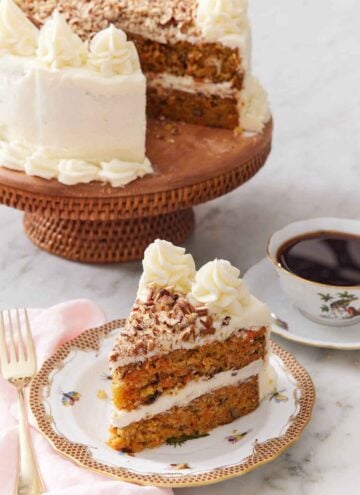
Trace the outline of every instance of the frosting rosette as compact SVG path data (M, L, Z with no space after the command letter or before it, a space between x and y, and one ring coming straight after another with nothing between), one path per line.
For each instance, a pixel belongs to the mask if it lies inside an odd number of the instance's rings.
M238 34L247 29L249 24L247 14L248 0L199 0L196 18L196 23L204 37L211 41L216 41L225 36Z
M59 161L59 173L58 180L62 183L69 185L74 185L80 183L88 183L94 180L98 179L99 168L95 165L84 160L76 159L64 159Z
M139 282L138 299L146 300L148 293L148 289L149 285L154 285L161 288L170 287L177 291L187 294L195 277L195 264L192 256L185 253L185 249L181 247L175 246L170 242L157 239L147 247L144 254L143 265L143 273Z
M95 35L90 44L89 63L89 67L105 76L122 75L132 74L136 71L140 70L140 64L138 55L134 44L128 41L125 33L111 24L108 28L101 31Z
M26 160L25 165L25 171L28 175L32 175L48 179L56 178L58 174L58 160L43 156L42 152L35 152Z
M217 313L227 316L234 316L241 315L245 307L249 302L250 294L244 282L240 277L240 271L229 263L229 261L217 259L206 264L197 272L189 297L190 302L194 304L203 304L207 306L210 312Z
M8 54L27 57L34 55L36 51L37 42L39 31L31 21L27 17L23 11L11 0L1 0L0 5L0 54L8 53Z
M153 170L150 162L146 157L143 163L129 162L121 161L123 160L114 159L109 162L101 162L101 169L99 173L100 178L109 182L115 187L119 187L124 186L138 178L142 178L147 174L153 173Z
M67 23L64 16L55 10L52 16L44 25L40 31L38 42L37 56L43 65L53 69L58 69L66 67L80 67L86 62L87 56L87 47L78 36L71 29Z
M29 149L22 143L1 141L0 144L0 163L14 170L24 171L24 164L29 153Z

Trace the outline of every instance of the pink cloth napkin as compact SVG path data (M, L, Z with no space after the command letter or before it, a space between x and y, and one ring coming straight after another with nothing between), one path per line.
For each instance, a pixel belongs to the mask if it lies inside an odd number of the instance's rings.
M107 477L95 473L91 473L77 466L56 453L47 441L36 429L32 427L32 435L34 446L42 475L49 495L170 495L172 490L163 489L152 487L141 487L121 481L115 481ZM107 322L104 314L96 304L87 300L76 300L57 305L45 310L35 309L29 310L29 315L37 352L38 366L60 345L70 339L75 337L88 328L99 326ZM0 491L1 495L13 495L18 454L17 439L17 406L15 389L0 376Z

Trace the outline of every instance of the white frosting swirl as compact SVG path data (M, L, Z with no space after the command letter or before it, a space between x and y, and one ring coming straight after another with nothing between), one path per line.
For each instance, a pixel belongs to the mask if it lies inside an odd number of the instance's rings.
M138 54L136 49L134 43L128 41L125 33L111 24L108 28L97 33L92 40L90 44L89 63L89 67L99 72L105 76L122 75L132 74L136 71L140 70L140 66Z
M110 182L113 187L121 187L153 171L150 161L146 158L143 163L125 162L115 159L110 162L93 163L80 159L68 159L56 158L42 149L32 149L19 142L9 142L0 140L0 162L2 166L14 170L23 171L32 176L37 176L46 179L58 178L59 181L67 185L74 185L80 183L88 183L92 181L100 181L102 180Z
M25 172L30 175L41 177L45 179L49 179L56 178L58 174L58 166L59 160L54 159L46 157L40 152L35 151L26 161L25 164Z
M31 56L35 54L36 50L38 35L39 31L35 26L27 17L23 11L11 0L1 0L0 5L0 54L7 53L20 56Z
M152 173L153 170L149 160L146 157L143 163L127 162L115 159L109 162L101 162L102 167L99 175L101 179L110 182L113 187L125 186L127 184L138 178L142 178L144 175Z
M247 30L249 24L247 14L248 0L198 0L198 6L196 18L196 23L205 39L216 42L224 37L235 34L239 34Z
M58 180L62 183L68 185L74 185L80 183L88 183L99 178L98 176L99 172L99 167L86 161L77 159L64 159L59 161L58 168Z
M143 273L139 282L138 299L146 300L148 292L148 286L153 284L159 287L172 287L176 290L185 293L189 291L195 276L195 264L193 258L190 254L185 254L185 249L181 247L175 246L170 242L158 239L149 245L145 251L143 263Z
M29 149L25 146L20 143L14 142L9 143L5 141L0 141L0 165L13 170L24 171L25 163L27 157L29 153Z
M229 261L217 259L206 264L196 273L196 277L189 295L190 302L194 304L205 304L208 308L210 312L217 313L227 316L238 316L242 314L246 305L250 302L250 294L244 282L240 277L240 271L229 263Z
M53 69L57 69L65 67L80 67L86 62L87 56L87 47L82 41L71 29L67 23L64 16L55 10L52 17L46 21L40 32L38 43L37 56L42 64Z

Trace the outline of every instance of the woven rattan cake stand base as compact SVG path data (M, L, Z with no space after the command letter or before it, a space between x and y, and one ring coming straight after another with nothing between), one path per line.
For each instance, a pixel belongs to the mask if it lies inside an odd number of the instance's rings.
M147 245L158 237L181 243L194 228L193 206L218 197L234 189L252 177L265 162L271 148L272 122L267 125L263 133L249 137L237 136L231 131L173 122L152 120L148 124L147 154L155 169L155 174L133 182L123 188L114 188L107 184L95 183L66 186L55 180L49 181L0 167L0 203L25 211L24 224L26 233L35 244L53 254L76 261L99 263L110 263L140 259Z

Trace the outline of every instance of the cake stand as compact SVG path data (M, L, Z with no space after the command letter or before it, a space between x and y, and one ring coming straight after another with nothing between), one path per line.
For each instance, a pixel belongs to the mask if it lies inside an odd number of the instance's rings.
M50 181L0 167L0 203L25 211L24 222L25 232L37 246L55 255L72 260L94 263L112 263L140 259L147 245L158 237L180 244L194 228L194 213L192 207L225 194L239 186L252 177L265 162L271 148L272 122L268 123L263 133L247 137L242 135L236 136L233 131L159 120L150 120L148 124L147 153L156 173L133 182L123 188L113 188L108 184L96 183L67 186L55 180Z

